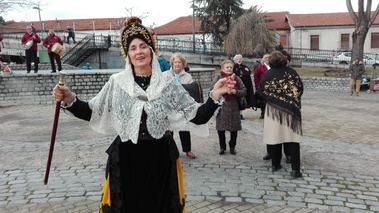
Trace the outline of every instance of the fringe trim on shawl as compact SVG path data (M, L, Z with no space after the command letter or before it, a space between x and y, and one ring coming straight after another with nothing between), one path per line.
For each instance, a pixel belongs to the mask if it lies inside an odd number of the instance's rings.
M285 125L292 129L295 132L300 135L302 135L302 125L301 116L299 117L295 115L287 110L279 106L274 106L268 103L266 107L267 115L270 117L274 120L279 122L281 125Z

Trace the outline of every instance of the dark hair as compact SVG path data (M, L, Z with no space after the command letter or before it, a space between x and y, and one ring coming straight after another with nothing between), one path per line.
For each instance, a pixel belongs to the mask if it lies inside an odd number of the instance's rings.
M287 65L287 57L279 51L273 51L270 55L269 63L270 67L283 67Z
M281 50L281 52L287 59L289 63L291 61L291 57L289 53L285 50Z

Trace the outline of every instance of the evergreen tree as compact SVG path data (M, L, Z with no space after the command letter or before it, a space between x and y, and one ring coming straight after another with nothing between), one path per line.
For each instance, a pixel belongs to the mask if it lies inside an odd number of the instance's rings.
M231 24L232 19L239 17L243 12L242 6L243 4L242 0L192 0L196 3L194 6L195 15L199 17L201 21L201 30L211 34L214 42L219 45L223 44L225 36L228 34Z

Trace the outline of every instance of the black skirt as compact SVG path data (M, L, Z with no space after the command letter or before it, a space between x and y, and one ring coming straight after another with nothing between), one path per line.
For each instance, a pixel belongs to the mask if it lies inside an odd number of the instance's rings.
M168 213L182 213L184 208L184 198L180 198L179 193L178 179L177 162L179 155L176 145L171 134L167 133L163 138L156 140L142 140L135 144L130 141L122 142L118 136L106 152L109 154L106 171L106 177L109 176L110 196L110 204L105 206L102 202L101 212L124 213L143 213L147 212Z

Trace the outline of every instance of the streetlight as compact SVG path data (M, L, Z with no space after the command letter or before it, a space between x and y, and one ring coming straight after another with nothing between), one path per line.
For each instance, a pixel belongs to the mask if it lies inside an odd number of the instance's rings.
M41 19L41 14L40 13L41 9L39 5L37 6L32 7L32 9L34 9L38 10L39 20L41 27L41 38L43 38L44 26Z
M192 36L193 38L192 37L193 41L193 52L195 53L196 48L195 45L195 5L194 1L196 0L192 0L192 6L193 10L192 13L193 11L192 16Z

